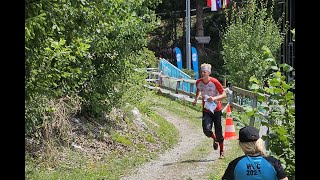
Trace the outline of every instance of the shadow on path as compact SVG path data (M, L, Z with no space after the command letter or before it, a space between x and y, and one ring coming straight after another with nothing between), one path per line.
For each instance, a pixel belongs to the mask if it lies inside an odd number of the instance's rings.
M201 162L199 163L204 162L212 162L216 160L217 159L209 159L211 160L206 159L200 160L202 159L198 160L187 160L178 162L170 163L166 163L162 165L165 166L169 166L177 164L188 163Z

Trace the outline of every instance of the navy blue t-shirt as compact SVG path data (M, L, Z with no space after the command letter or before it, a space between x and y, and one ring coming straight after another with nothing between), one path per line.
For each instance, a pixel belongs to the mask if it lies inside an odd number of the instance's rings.
M268 157L257 155L259 156L251 156L246 155L239 157L230 162L222 178L222 180L254 180L258 179L269 180L276 180L281 179L286 177L285 171L284 170L279 160L271 156L266 156Z

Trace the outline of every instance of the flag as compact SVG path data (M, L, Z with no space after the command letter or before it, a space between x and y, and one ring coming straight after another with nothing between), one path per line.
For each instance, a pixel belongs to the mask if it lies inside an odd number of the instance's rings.
M211 7L211 0L207 0L207 6L210 7Z
M223 0L223 8L227 8L230 3L230 0Z
M177 47L175 47L176 57L178 70L179 68L181 71L182 67L182 57L181 50Z
M230 4L230 0L207 0L207 6L210 7L211 7L211 11L217 11L219 9L228 8L226 7Z
M216 0L216 4L217 8L222 9L222 5L221 0Z
M198 64L198 55L197 51L195 47L192 47L191 52L192 50L192 63L194 72L196 76L196 79L199 79Z
M211 11L217 11L217 0L209 0L206 2L210 1L210 6L208 7L211 7ZM218 1L219 1L220 0L218 0Z

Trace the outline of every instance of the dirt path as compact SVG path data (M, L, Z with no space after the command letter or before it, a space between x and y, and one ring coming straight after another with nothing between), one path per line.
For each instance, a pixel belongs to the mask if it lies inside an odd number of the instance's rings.
M191 152L204 141L209 141L202 132L201 127L195 127L190 124L185 120L179 118L175 116L169 112L163 109L157 109L157 112L165 118L175 126L179 130L180 136L180 141L174 148L169 150L163 154L157 159L149 162L139 168L133 172L131 176L126 177L122 177L121 180L152 180L156 179L167 180L180 180L187 179L202 180L208 179L207 175L208 168L214 161L218 159L219 155L219 151L214 151L212 150L209 154L204 156L206 158L194 158L190 156Z

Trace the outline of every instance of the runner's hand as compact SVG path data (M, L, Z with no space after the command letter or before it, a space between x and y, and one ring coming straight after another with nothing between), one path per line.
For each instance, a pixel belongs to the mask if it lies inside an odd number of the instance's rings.
M217 99L214 98L216 97L210 96L209 96L207 100L207 101L212 102Z

